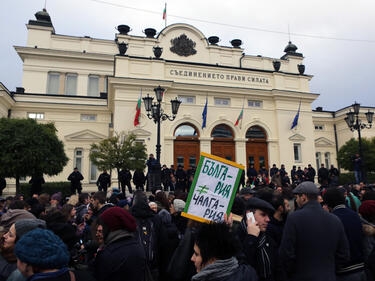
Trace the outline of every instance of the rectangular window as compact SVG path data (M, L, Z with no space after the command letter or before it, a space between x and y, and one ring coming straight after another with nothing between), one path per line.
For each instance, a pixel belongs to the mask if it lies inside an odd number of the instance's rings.
M329 169L330 165L331 165L330 158L330 152L326 152L325 155L325 167Z
M81 114L81 121L92 121L90 122L96 121L96 118L97 116L93 114Z
M96 182L97 178L97 172L98 170L95 164L93 164L90 160L90 182Z
M251 107L262 108L262 103L263 105L262 101L252 100L248 100L248 107Z
M49 74L48 72L47 89L47 94L55 94L55 95L59 94L60 76L60 75L61 74L57 73L50 72Z
M74 156L74 167L77 167L79 171L82 171L82 166L83 150L81 149L75 149Z
M195 97L193 96L178 96L178 99L184 104L195 104Z
M295 162L302 162L301 148L301 144L299 143L295 143L293 144L294 150L294 158Z
M222 106L229 106L230 104L230 99L228 98L214 98L214 101L215 105Z
M315 130L319 130L320 131L324 130L324 125L315 125Z
M177 159L177 166L181 165L184 169L184 157L182 156L178 156Z
M27 113L27 118L39 120L43 120L44 118L44 113Z
M196 165L196 157L194 156L190 156L189 159L189 166L195 167Z
M66 75L65 84L65 95L77 95L77 74L68 74Z
M317 169L319 169L321 164L321 152L316 152L316 161Z
M99 85L99 76L91 75L89 75L88 78L88 91L87 95L89 96L93 96L97 97L100 96Z

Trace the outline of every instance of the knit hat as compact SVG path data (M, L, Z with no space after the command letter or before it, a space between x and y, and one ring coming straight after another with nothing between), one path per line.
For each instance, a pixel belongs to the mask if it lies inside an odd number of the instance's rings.
M100 216L100 219L108 226L111 231L113 231L121 229L125 229L131 232L135 232L136 230L136 221L132 215L130 215L127 211L122 208L118 207L112 207L103 212Z
M375 200L366 200L365 202L364 200L359 208L359 212L362 216L363 217L367 220L372 220L370 219L375 218Z
M173 202L174 208L176 212L182 212L185 208L186 203L182 200L180 199L175 199Z
M117 207L124 208L126 206L130 206L130 204L127 199L122 199L124 200L120 200L117 205L119 206Z
M69 259L69 253L66 246L59 237L55 235L52 231L38 228L27 233L16 243L15 250L15 254L19 260L26 263L31 265L36 266L42 269L59 269L64 267L68 265Z
M61 201L62 197L62 193L60 192L58 192L56 193L51 196L51 200L54 200Z
M37 228L41 228L45 229L46 227L46 222L42 220L38 219L20 219L22 220L18 220L15 224L16 235L18 239L19 239L28 232Z
M31 213L23 209L11 209L1 216L0 229L0 231L4 231L7 232L11 226L13 224L17 221L21 219L36 219L36 217Z

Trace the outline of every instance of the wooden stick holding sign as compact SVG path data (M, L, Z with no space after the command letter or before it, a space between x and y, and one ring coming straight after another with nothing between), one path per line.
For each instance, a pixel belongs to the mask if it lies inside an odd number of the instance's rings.
M181 215L194 220L207 223L214 222L220 222L224 221L224 214L229 215L236 193L240 180L241 174L244 169L244 166L217 156L212 155L202 152L199 162L189 194L185 208Z

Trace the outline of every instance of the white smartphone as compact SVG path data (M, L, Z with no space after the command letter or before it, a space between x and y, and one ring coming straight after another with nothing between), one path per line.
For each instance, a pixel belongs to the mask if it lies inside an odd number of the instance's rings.
M251 219L251 222L254 223L255 223L255 218L253 212L250 212L246 214L247 220Z

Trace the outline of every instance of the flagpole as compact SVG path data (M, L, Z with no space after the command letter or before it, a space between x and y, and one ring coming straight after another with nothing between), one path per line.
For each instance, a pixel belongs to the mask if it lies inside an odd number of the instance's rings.
M167 3L165 3L165 28L167 25Z
M241 120L240 129L242 129L242 125L244 112L243 113L244 107L245 97L245 95L243 99L242 112L242 116Z

